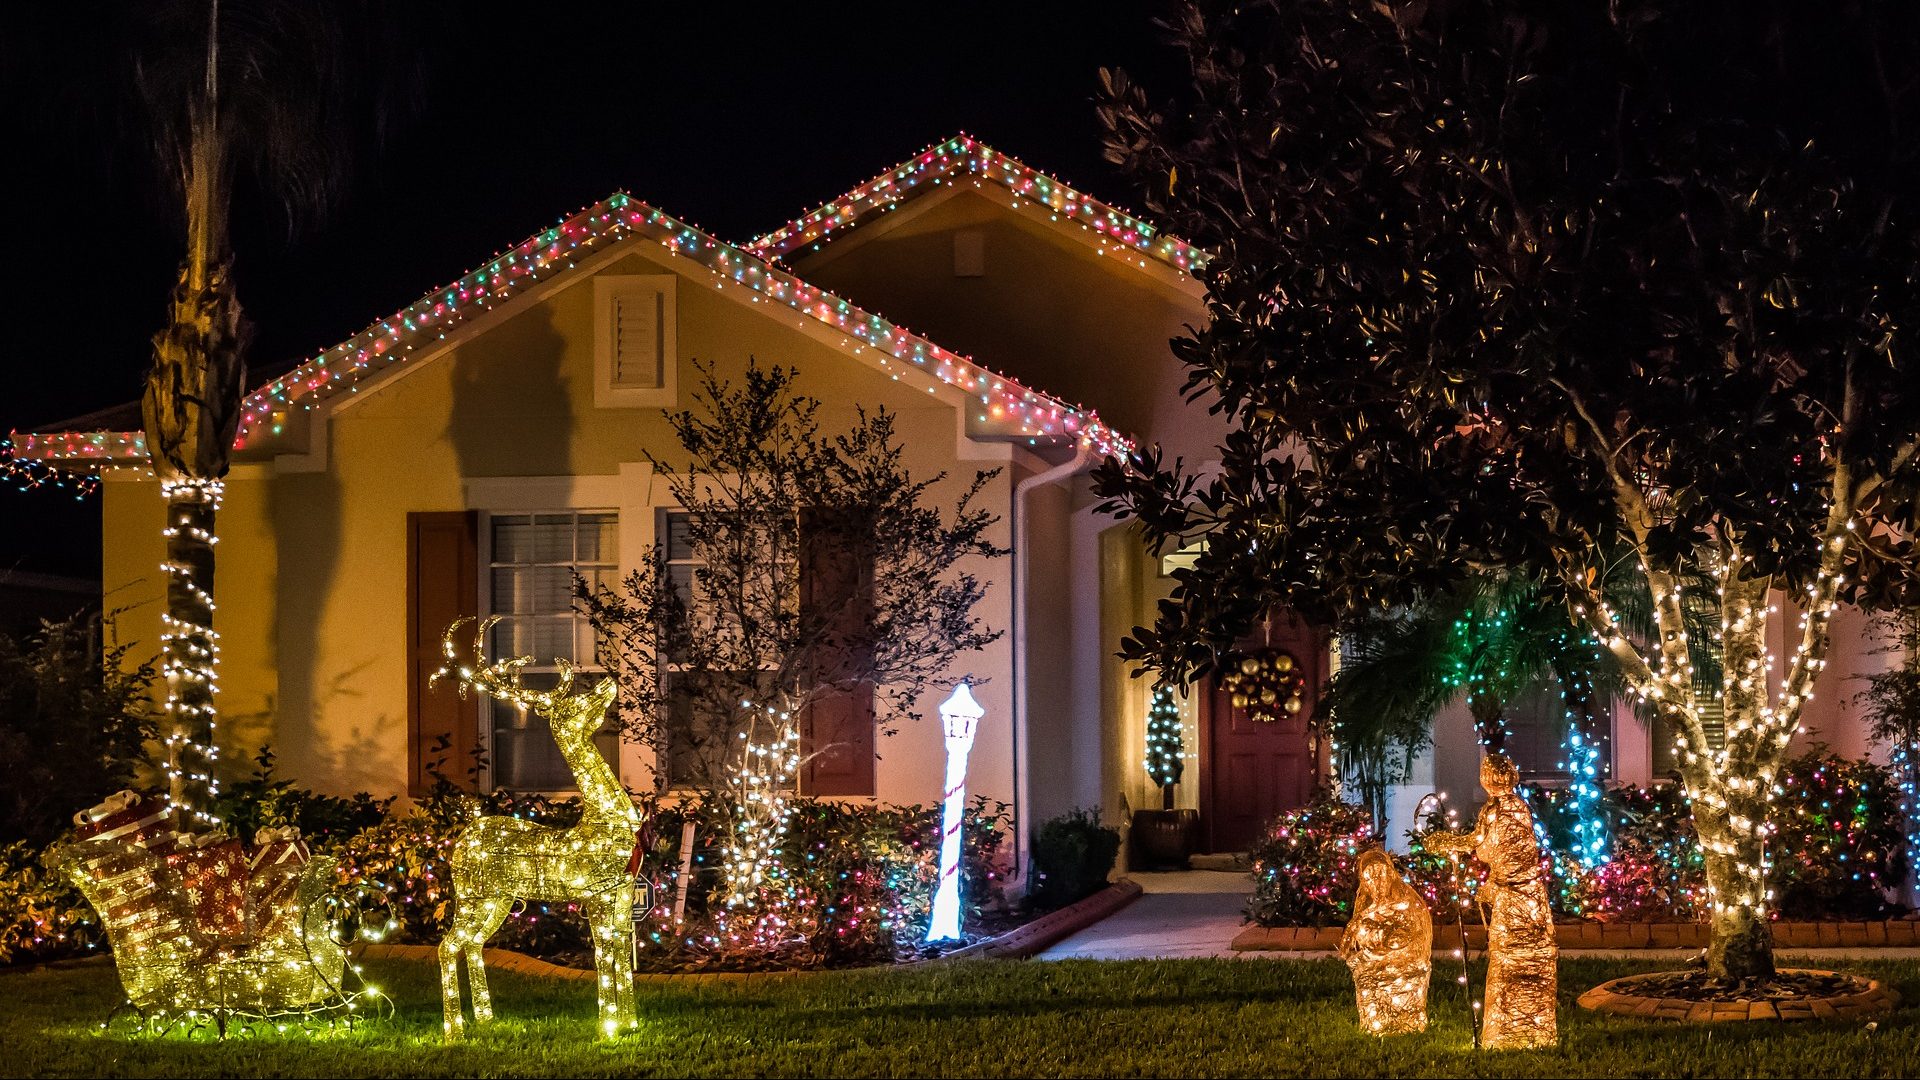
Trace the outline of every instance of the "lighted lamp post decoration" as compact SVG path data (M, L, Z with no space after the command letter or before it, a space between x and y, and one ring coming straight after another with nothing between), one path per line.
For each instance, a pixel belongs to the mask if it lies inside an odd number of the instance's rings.
M972 696L969 682L963 680L957 684L948 699L939 706L945 737L946 759L940 863L940 881L935 895L927 943L961 939L960 871L965 807L967 761L984 708Z

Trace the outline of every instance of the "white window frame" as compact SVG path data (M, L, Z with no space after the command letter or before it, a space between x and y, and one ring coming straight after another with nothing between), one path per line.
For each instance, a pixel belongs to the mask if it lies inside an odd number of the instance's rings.
M618 576L624 574L624 529L626 518L617 507L601 505L531 505L479 511L478 565L481 569L479 607L484 617L496 614L493 610L493 572L495 568L493 537L494 520L498 517L519 517L532 515L569 516L575 525L576 562L569 565L577 565L577 523L582 515L605 514L613 516L615 531L615 555L608 562ZM494 709L510 707L488 696L482 703L476 742L485 755L485 788L498 788ZM606 675L608 671L598 663L597 657L570 657L579 673L590 675ZM552 674L558 671L551 658L536 656L523 670L532 674ZM562 796L578 794L575 788L513 788L516 793ZM626 740L616 733L619 743L614 759L616 774L626 774Z
M654 764L655 773L663 782L660 789L670 795L686 795L696 793L701 790L696 786L675 781L672 775L671 747L669 745ZM675 514L691 516L692 512L676 501L653 506L651 517L654 540L664 549L667 542L666 521ZM662 677L680 669L670 658L661 657L657 659ZM797 772L790 780L788 791L799 794L800 778ZM671 731L666 729L663 718L662 733L666 739L671 740ZM705 565L703 560L688 560L695 566ZM768 666L762 670L777 670L777 666ZM697 584L690 584L690 589L697 589Z

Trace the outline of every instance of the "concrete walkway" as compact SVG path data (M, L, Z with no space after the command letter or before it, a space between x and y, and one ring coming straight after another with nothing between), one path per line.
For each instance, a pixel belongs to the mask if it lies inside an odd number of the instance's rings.
M1229 944L1242 927L1242 911L1253 885L1246 871L1191 870L1166 872L1130 872L1127 876L1142 886L1144 894L1136 901L1107 918L1067 938L1039 954L1038 959L1138 959L1210 957L1234 958L1250 955L1231 951Z
M1244 927L1241 914L1253 887L1246 870L1194 870L1171 872L1130 872L1127 876L1142 886L1144 894L1124 909L1042 951L1037 960L1080 959L1120 960L1211 957L1235 959L1324 959L1332 954L1324 952L1266 951L1233 952L1229 944ZM1920 947L1868 947L1864 948L1798 948L1778 950L1783 966L1818 966L1845 960L1890 959L1920 959ZM1699 949L1562 949L1562 957L1599 957L1683 962L1698 955Z

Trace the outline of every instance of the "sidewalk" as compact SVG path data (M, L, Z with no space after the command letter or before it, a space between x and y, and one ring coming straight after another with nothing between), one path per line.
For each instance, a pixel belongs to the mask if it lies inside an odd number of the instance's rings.
M1130 872L1127 876L1143 887L1144 895L1120 911L1048 948L1034 958L1042 960L1081 959L1113 960L1186 958L1269 959L1324 959L1333 955L1326 951L1286 950L1234 951L1230 943L1245 927L1241 914L1253 884L1245 871L1192 870L1176 872ZM1920 959L1920 947L1906 946L1818 948L1784 947L1777 951L1783 966L1824 966L1841 960ZM1683 962L1699 955L1699 949L1584 949L1562 948L1561 957L1590 957Z
M1208 957L1234 958L1250 955L1233 951L1229 945L1242 926L1241 912L1251 891L1251 880L1245 871L1192 870L1168 872L1130 872L1127 876L1142 886L1145 894L1122 910L1041 952L1036 959L1146 959Z

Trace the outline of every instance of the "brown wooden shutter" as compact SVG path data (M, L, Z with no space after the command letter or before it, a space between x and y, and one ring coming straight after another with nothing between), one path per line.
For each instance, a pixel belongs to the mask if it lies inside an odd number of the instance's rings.
M821 646L811 662L816 684L824 687L801 719L801 792L822 796L869 796L875 794L875 701L873 684L850 677L869 668L873 609L873 545L860 520L819 511L803 517L800 578L802 625L822 627Z
M476 696L463 697L448 681L428 685L443 662L442 644L448 628L455 620L479 615L478 514L471 511L409 513L407 526L408 710L409 795L420 796L434 785L430 770L438 763L445 777L467 785L478 735L480 701Z

